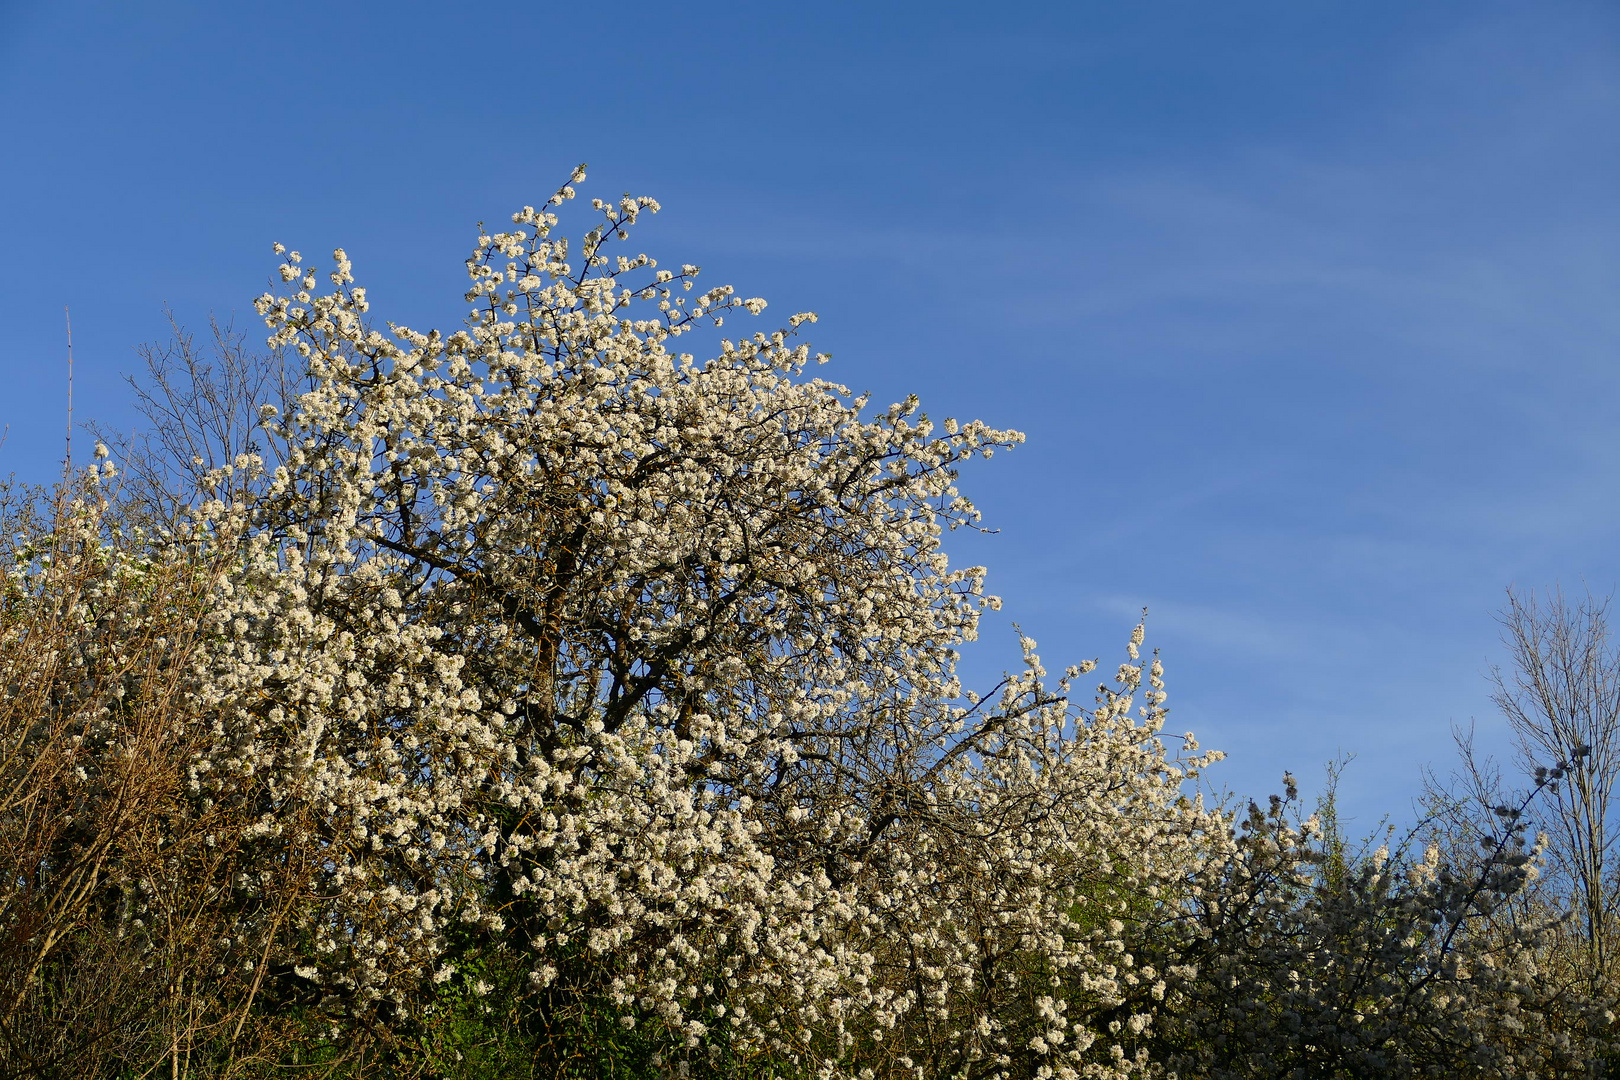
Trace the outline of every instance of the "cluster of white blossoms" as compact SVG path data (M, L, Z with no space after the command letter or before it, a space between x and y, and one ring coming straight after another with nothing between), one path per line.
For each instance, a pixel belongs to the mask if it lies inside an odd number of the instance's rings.
M940 546L944 532L979 521L955 485L960 464L1022 441L1019 433L924 416L915 398L883 409L805 371L821 358L795 339L812 314L724 339L710 329L767 307L645 256L607 255L655 201L594 202L600 222L575 244L554 234L571 186L480 239L468 264L471 317L455 334L376 327L342 250L326 279L277 244L284 290L257 300L275 346L297 350L310 386L284 415L266 405L260 418L281 451L273 467L246 453L219 474L225 496L198 505L187 542L230 561L206 600L188 707L208 731L185 769L192 798L239 815L236 939L265 971L280 963L333 1003L330 1015L409 1014L454 979L481 997L492 985L457 962L475 948L522 964L517 991L546 1022L607 1008L623 1027L660 1041L671 1071L717 1055L776 1060L808 1075L1113 1077L1163 1074L1169 1045L1191 1077L1270 1058L1307 1024L1337 1024L1356 1001L1469 1001L1456 970L1367 992L1354 978L1359 923L1404 927L1385 951L1399 970L1466 953L1467 920L1502 889L1380 877L1335 907L1305 900L1323 881L1310 832L1257 818L1246 832L1185 790L1211 759L1190 736L1164 737L1164 672L1136 629L1117 674L1082 708L1069 693L1091 663L1050 679L1027 639L1020 669L982 697L959 685L955 661L988 607L983 567L952 568ZM1343 970L1351 988L1335 1000L1310 973ZM701 361L678 347L712 336L715 354Z
M1138 648L1089 710L1070 705L1069 686L1090 664L1049 682L1028 641L1022 670L982 699L958 686L955 649L976 637L985 569L948 565L940 535L979 517L955 486L958 464L1022 441L1019 433L924 417L914 399L874 413L847 389L803 374L816 357L794 335L811 314L723 341L706 362L676 349L684 335L766 307L725 287L697 290L698 268L605 253L654 201L595 202L601 221L576 246L552 234L567 186L542 209L525 208L469 258L471 319L454 335L374 328L341 250L323 294L296 251L279 268L288 291L258 300L275 345L296 348L312 382L290 415L263 418L286 452L253 504L205 506L217 529L242 532L241 566L214 598L201 706L217 719L217 751L195 762L191 782L208 797L257 800L256 841L305 866L322 905L304 916L311 950L299 973L354 999L408 1003L417 986L455 976L453 941L482 933L529 958L529 991L551 1011L588 996L670 1034L672 1060L723 1035L731 1054L761 1051L835 1077L858 1063L929 1076L965 1071L1111 1076L1137 1072L1146 1012L1095 1031L1096 1010L1117 1008L1152 971L1136 971L1121 933L1132 897L1179 881L1217 819L1181 788L1206 759L1161 742L1163 681Z

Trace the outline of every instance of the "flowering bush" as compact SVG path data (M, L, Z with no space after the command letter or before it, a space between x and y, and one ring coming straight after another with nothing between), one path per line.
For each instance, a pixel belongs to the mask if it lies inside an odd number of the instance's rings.
M1251 803L1246 818L1222 840L1223 857L1209 859L1194 873L1181 919L1154 936L1141 952L1193 975L1174 983L1162 1025L1164 1063L1184 1077L1565 1077L1590 1075L1614 1015L1582 994L1580 983L1544 965L1545 948L1555 920L1523 913L1509 920L1498 919L1535 869L1536 853L1525 837L1524 810L1539 790L1498 811L1496 829L1477 837L1478 858L1460 868L1432 844L1416 855L1408 845L1392 853L1385 847L1356 859L1336 859L1315 818L1291 822L1287 808L1296 795L1290 779L1287 799L1274 796L1267 811Z

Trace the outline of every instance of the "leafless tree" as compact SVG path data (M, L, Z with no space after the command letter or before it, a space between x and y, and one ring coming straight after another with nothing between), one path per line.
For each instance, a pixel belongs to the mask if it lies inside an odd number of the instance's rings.
M172 522L180 510L204 488L211 473L231 465L241 453L260 453L271 470L281 460L281 447L262 429L260 409L267 405L285 413L301 388L300 380L279 351L249 348L246 334L210 316L207 338L201 341L169 312L170 339L137 346L145 373L126 377L147 426L125 436L90 424L88 428L114 449L122 474L126 512L159 523ZM222 497L240 493L252 480L244 473L235 473L219 486Z
M1510 590L1507 605L1499 615L1512 669L1493 669L1494 699L1513 733L1519 765L1531 776L1541 777L1554 768L1564 771L1542 816L1549 840L1549 870L1565 882L1589 953L1592 980L1606 979L1616 954L1610 939L1617 906L1614 869L1614 788L1620 769L1620 648L1611 638L1607 599L1588 596L1572 605L1559 590L1544 599Z

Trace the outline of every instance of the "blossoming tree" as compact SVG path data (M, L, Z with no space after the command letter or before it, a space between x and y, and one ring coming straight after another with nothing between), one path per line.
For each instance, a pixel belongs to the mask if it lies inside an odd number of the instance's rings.
M245 530L243 565L210 616L221 643L198 686L220 721L220 753L195 767L198 790L258 801L262 842L297 844L330 903L305 915L311 949L297 973L361 1007L408 1008L425 987L457 977L456 941L497 939L522 957L537 1024L559 1025L586 1002L610 1003L624 1028L651 1027L668 1048L660 1057L766 1054L834 1075L856 1060L933 1074L1033 1068L1130 1073L1145 1013L1099 1043L1087 1008L1123 1001L1129 961L1118 933L1125 895L1175 880L1212 817L1180 787L1204 759L1177 760L1160 740L1162 680L1136 660L1142 635L1091 710L1069 704L1073 668L1051 683L1027 640L1021 669L983 698L960 687L954 665L986 606L983 567L951 568L940 537L979 518L955 484L959 464L1022 440L978 422L929 421L915 399L870 413L867 399L804 373L816 357L794 335L813 315L724 340L706 362L677 349L693 331L765 310L727 287L697 290L698 268L662 269L647 254L609 255L655 201L593 202L601 220L576 246L553 234L571 186L480 239L469 262L471 317L455 334L374 327L345 253L336 251L327 293L294 251L279 268L287 289L257 301L278 345L306 361L313 388L265 425L285 451L252 502L214 502L204 512ZM319 844L287 835L286 821L318 820Z

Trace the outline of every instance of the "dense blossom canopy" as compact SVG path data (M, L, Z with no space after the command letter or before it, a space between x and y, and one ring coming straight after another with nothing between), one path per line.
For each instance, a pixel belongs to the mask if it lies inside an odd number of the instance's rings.
M1028 642L1023 669L982 700L958 687L954 661L986 605L983 567L950 568L940 534L978 519L955 485L957 464L1022 440L978 422L930 422L912 399L867 417L868 400L802 372L816 358L793 335L813 314L726 341L706 363L674 350L691 331L766 308L726 287L696 291L698 268L606 253L655 202L594 203L602 221L576 248L552 235L566 187L542 210L524 208L511 231L483 235L468 265L473 316L455 335L374 329L341 250L325 295L294 252L280 268L290 292L258 301L275 337L305 357L314 386L269 427L288 449L254 508L246 565L215 617L228 643L206 681L237 739L229 756L200 766L199 784L263 786L267 836L295 802L316 808L329 841L317 854L338 903L316 927L320 980L376 998L403 994L401 979L449 976L445 936L457 923L510 932L531 958L534 993L602 992L622 1008L625 1025L653 1018L693 1046L718 1025L734 1040L829 1068L888 1039L895 1058L933 1069L1032 1057L1064 1068L1111 1057L1050 986L1056 979L1098 1001L1122 1001L1128 958L1116 931L1120 891L1176 876L1212 819L1180 790L1195 762L1171 761L1160 738L1162 681L1134 658L1089 712L1068 704L1070 673L1050 687Z

